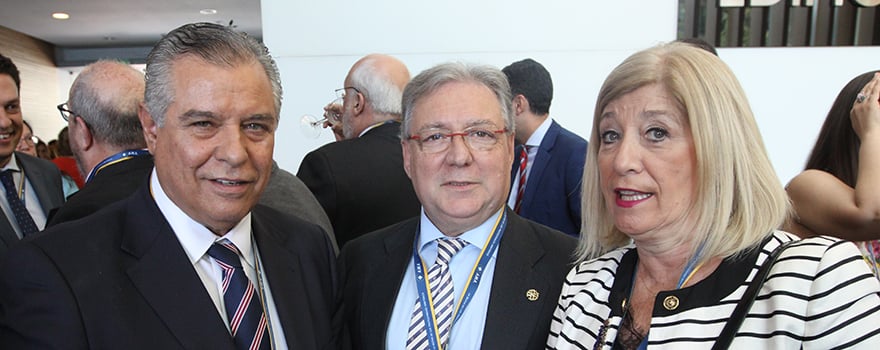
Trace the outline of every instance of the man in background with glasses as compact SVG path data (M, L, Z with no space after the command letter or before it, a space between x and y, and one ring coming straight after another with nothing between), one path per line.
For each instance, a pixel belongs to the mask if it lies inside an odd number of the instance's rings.
M19 143L16 148L16 151L30 155L34 157L38 157L37 154L36 145L40 140L33 134L33 130L28 122L24 120L22 120L23 127L21 137Z
M7 261L18 260L28 269L17 269L9 263L0 266L0 348L9 349L335 349L337 331L333 317L336 307L335 253L326 235L317 226L256 203L270 176L275 135L280 115L282 92L280 74L265 46L232 28L211 23L191 23L168 32L154 47L147 57L145 99L138 112L147 146L156 163L149 177L133 195L90 216L53 227L43 234L17 245L7 252Z
M513 159L514 128L509 87L505 77L497 68L460 64L443 64L422 72L410 82L403 94L404 118L401 135L405 169L422 204L422 215L359 238L343 248L339 261L343 284L343 314L346 349L544 349L551 319L564 278L571 266L576 241L562 233L518 216L505 205L510 184L509 172Z
M147 150L137 110L144 97L144 74L123 63L111 61L99 61L89 65L77 76L70 89L68 102L58 106L61 116L68 124L68 136L70 147L80 173L84 176L85 185L51 216L48 226L85 217L108 205L130 196L147 178L153 167L153 158Z
M21 153L15 152L23 132L23 123L21 111L20 88L21 83L18 69L9 58L0 55L0 110L0 181L4 188L0 192L0 205L4 215L0 216L0 262L10 247L22 238L36 233L44 228L48 213L64 203L60 171L50 162ZM6 262L14 265L16 262Z
M348 241L363 234L418 215L419 205L409 180L403 170L399 133L400 127L400 104L402 91L410 77L407 67L399 60L388 55L372 54L362 58L353 65L337 93L343 101L341 120L344 140L328 144L306 155L300 166L297 176L306 184L321 204L332 223L337 242L340 248Z

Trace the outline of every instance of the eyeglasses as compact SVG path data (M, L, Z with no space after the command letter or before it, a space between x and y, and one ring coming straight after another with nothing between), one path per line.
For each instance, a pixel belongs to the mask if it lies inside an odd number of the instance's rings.
M345 87L334 90L334 91L336 94L337 98L344 99L346 94L345 90L348 89L352 89L358 93L361 93L357 88L349 86L350 87Z
M442 133L430 131L417 135L410 135L407 140L415 140L419 145L422 152L429 153L438 153L448 150L452 142L452 138L456 136L461 136L465 142L472 150L481 151L486 151L490 150L498 143L499 139L498 135L510 131L506 128L492 131L483 129L475 128L456 133Z
M35 136L28 137L21 140L29 144L34 145L38 143L40 141L38 137L34 135Z
M62 118L66 121L68 121L76 115L78 114L72 111L67 108L67 102L61 104L57 105L57 108L61 114Z

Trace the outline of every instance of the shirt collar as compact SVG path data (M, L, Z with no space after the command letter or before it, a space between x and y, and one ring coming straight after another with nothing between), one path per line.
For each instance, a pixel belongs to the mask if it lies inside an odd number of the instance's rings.
M395 122L395 120L391 119L393 120L387 120L375 123L365 128L358 136L359 137L363 136L365 134L371 130L385 124L389 124Z
M503 208L478 226L461 234L458 238L467 242L469 244L463 249L475 249L482 250L499 216L503 212ZM420 219L420 225L419 242L420 252L424 250L430 244L436 244L436 240L440 238L446 237L430 220L422 208ZM425 261L433 261L433 259L425 259Z
M11 170L15 172L20 172L21 170L18 164L17 163L17 158L15 154L15 152L14 151L12 155L10 158L9 162L4 167L0 168L0 171Z
M154 166L150 180L151 192L157 205L179 240L192 264L196 263L203 257L214 242L224 238L230 240L237 247L249 265L254 266L254 259L251 234L251 214L249 213L234 227L222 237L217 236L207 228L190 217L171 201L160 184Z
M532 134L526 142L525 145L536 147L540 146L541 143L549 128L552 123L552 118L547 117Z

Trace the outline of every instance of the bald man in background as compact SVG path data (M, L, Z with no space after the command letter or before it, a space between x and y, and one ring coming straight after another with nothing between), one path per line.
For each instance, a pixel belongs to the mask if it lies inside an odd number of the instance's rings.
M77 77L71 87L67 103L63 104L67 118L70 147L80 171L85 177L85 185L52 215L47 226L51 226L88 216L100 209L129 196L146 180L153 167L153 158L147 150L142 128L138 115L138 109L144 98L144 74L121 62L102 60L87 66Z
M343 96L342 124L344 140L326 145L306 155L299 169L297 175L309 188L321 204L331 221L340 248L348 241L363 234L418 215L420 206L409 179L403 169L399 132L400 128L402 91L410 79L409 71L401 61L388 55L372 54L360 59L353 65L337 93Z

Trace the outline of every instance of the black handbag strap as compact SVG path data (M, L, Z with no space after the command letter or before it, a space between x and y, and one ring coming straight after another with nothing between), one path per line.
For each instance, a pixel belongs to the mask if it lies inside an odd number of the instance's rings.
M793 240L782 244L772 251L761 267L743 295L721 333L718 339L712 347L713 350L728 349L752 305L772 266L782 251L795 241Z

